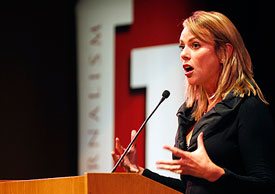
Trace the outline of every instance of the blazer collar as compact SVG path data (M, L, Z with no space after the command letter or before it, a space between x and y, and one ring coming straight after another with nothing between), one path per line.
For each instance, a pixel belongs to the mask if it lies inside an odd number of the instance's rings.
M227 96L225 99L215 105L212 109L202 116L202 118L195 124L191 140L188 149L190 151L194 151L197 147L197 138L201 131L202 132L204 133L204 140L206 139L218 130L222 129L223 121L226 119L233 113L237 110L243 98L236 96L233 95L234 91L232 90ZM188 109L185 110L189 110L184 113L180 113L180 115L178 111L178 116L184 117L185 121L183 120L183 124L185 122L185 123L186 127L190 127L193 122L194 124L194 119L191 118L191 116L192 112ZM184 128L187 129L189 128Z

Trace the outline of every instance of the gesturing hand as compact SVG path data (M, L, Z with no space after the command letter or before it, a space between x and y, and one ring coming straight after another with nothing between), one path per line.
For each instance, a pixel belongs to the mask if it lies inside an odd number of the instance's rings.
M189 175L201 178L203 178L209 181L215 181L221 177L225 172L222 168L214 164L209 157L204 146L203 139L203 133L200 133L200 134L197 139L197 145L198 145L197 149L193 152L184 151L178 148L165 145L163 148L168 150L172 152L172 153L180 158L179 160L159 161L156 162L157 166L157 168L162 169L169 170L176 173L180 174Z
M136 146L134 143L124 158L121 162L120 166L124 168L126 172L130 172L141 173L139 172L143 169L137 165L137 155ZM114 161L116 163L124 152L125 150L126 149L122 146L121 145L119 138L116 138L115 143L115 151L117 152L113 152L111 153ZM131 139L135 138L136 132L135 130L132 130L131 135Z

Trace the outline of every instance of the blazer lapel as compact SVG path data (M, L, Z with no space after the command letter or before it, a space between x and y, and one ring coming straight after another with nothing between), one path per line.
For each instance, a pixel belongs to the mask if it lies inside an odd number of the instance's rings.
M188 151L193 151L197 149L197 139L198 135L203 131L204 135L203 139L205 140L210 137L214 132L215 134L217 130L222 130L224 121L227 119L230 114L235 113L238 109L239 105L241 102L243 98L234 96L232 91L231 91L226 98L222 101L218 103L199 120L194 127L194 129L190 143L188 149Z

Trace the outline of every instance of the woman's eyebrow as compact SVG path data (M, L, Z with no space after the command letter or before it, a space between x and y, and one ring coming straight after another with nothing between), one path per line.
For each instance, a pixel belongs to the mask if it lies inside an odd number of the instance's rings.
M195 39L198 39L196 37L192 37L188 39L187 42L191 42ZM180 44L184 44L185 43L181 38L179 41Z

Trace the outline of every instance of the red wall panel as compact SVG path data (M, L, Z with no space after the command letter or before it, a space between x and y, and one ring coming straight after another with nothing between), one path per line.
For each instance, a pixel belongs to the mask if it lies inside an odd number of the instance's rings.
M134 0L134 21L131 26L127 27L118 28L116 35L115 44L115 136L120 138L123 146L126 147L130 141L130 131L134 129L138 130L145 118L145 96L146 90L139 90L137 93L130 89L129 83L130 79L130 51L135 48L159 45L166 44L177 43L182 29L182 21L191 14L191 7L187 0L175 0L171 1L163 0ZM144 166L145 162L144 154L145 152L145 130L140 135L137 140L138 160L139 165Z

